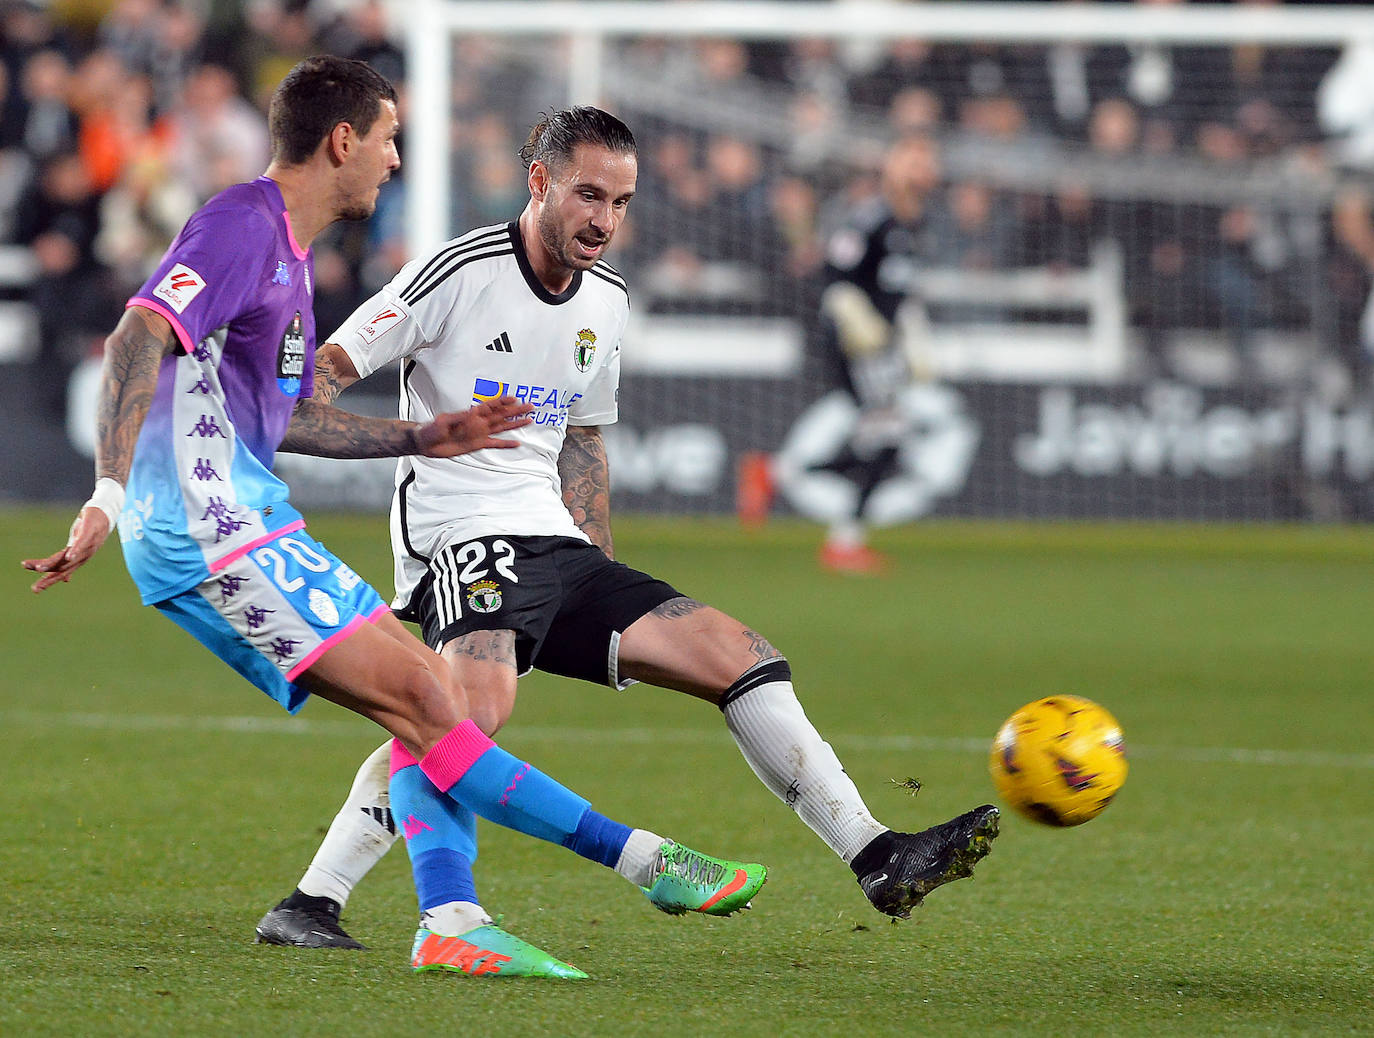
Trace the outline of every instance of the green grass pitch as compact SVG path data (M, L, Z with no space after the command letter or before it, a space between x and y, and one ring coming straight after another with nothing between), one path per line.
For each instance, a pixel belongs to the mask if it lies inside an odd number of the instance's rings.
M1369 530L925 523L881 536L897 566L882 579L838 578L817 571L814 527L782 523L748 534L726 521L621 519L618 554L741 618L790 656L803 702L883 821L918 829L993 797L985 749L1002 718L1033 697L1071 691L1103 702L1123 723L1132 764L1129 781L1105 815L1079 829L1049 830L1004 813L1001 837L973 880L940 889L906 924L891 924L868 907L847 869L751 776L713 708L655 689L608 690L532 676L502 742L589 797L602 811L710 851L765 861L773 870L752 911L726 920L664 917L618 878L561 850L484 825L478 884L507 927L589 971L591 983L477 981L405 970L416 911L404 852L397 848L354 894L344 921L371 951L320 953L254 946L252 925L294 883L378 731L323 701L292 720L137 600L113 544L70 585L35 599L18 559L47 552L64 536L67 511L6 510L0 542L13 568L3 603L0 699L0 1035L550 1035L1271 1034L1369 1032L1374 1026L1374 675L1374 533ZM311 529L386 593L391 577L383 518L320 516ZM897 783L913 776L925 785L915 799Z

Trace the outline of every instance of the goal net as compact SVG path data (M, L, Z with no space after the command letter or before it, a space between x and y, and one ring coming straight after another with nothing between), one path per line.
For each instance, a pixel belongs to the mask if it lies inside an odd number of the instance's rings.
M1374 36L1368 9L1333 7L939 3L463 3L409 2L406 164L409 240L416 251L477 224L514 217L527 197L516 150L541 109L595 102L625 118L640 140L640 182L629 220L608 257L630 281L634 321L625 344L621 424L607 432L618 509L720 513L734 509L738 459L761 451L785 477L780 507L824 519L844 495L828 464L857 420L820 343L818 313L828 242L880 193L878 172L893 141L914 134L934 145L919 242L890 274L908 289L897 327L915 377L899 395L908 430L874 518L897 522L928 515L1326 520L1368 517L1374 444L1368 351L1374 328L1367 306L1374 255Z

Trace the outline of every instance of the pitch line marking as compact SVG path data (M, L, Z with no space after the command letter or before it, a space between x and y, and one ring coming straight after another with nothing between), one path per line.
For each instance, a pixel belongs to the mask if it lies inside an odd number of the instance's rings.
M337 720L275 717L114 714L72 712L0 711L0 723L12 730L23 727L42 729L77 728L118 731L194 731L272 735L350 737L366 732L365 722L345 718ZM1127 744L1130 760L1162 760L1286 767L1300 766L1374 769L1374 754L1297 750ZM597 745L651 744L706 745L729 740L724 729L645 728L591 729L515 725L508 731L512 740ZM854 751L919 751L949 753L987 753L990 738L834 734L827 740L837 747Z

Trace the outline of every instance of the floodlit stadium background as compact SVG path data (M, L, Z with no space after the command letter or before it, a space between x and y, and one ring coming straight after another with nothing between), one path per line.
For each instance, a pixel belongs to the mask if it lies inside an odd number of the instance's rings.
M890 522L942 516L1365 520L1373 511L1374 413L1369 390L1374 229L1368 176L1374 154L1374 47L1364 42L1368 11L1340 5L721 3L258 2L242 4L119 2L4 5L6 82L0 181L0 351L4 404L18 431L0 476L6 498L81 500L89 483L90 412L100 339L187 213L222 185L257 175L266 161L264 96L295 58L322 49L369 59L405 87L404 167L369 224L337 228L316 245L319 326L330 329L417 250L472 226L514 217L526 192L515 151L541 108L590 100L623 115L642 141L640 192L610 258L629 278L636 320L625 346L623 422L609 433L618 510L692 514L731 511L737 457L754 449L822 458L842 434L814 406L828 388L815 360L815 306L825 241L855 202L872 193L882 150L900 133L928 134L940 147L929 253L913 271L905 344L925 379L912 406L920 414L891 492ZM392 466L282 459L302 506L384 507ZM389 372L350 394L353 408L390 413L395 382ZM823 487L784 487L782 507L821 517L834 506Z

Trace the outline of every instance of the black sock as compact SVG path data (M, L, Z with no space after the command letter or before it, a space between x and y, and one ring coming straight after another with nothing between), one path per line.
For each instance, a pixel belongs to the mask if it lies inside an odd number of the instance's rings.
M295 909L323 912L337 919L340 915L341 907L339 903L330 898L306 895L297 888L290 895L279 903L278 908Z
M888 864L895 849L896 837L893 831L890 830L876 837L852 859L850 866L856 877L861 878Z

